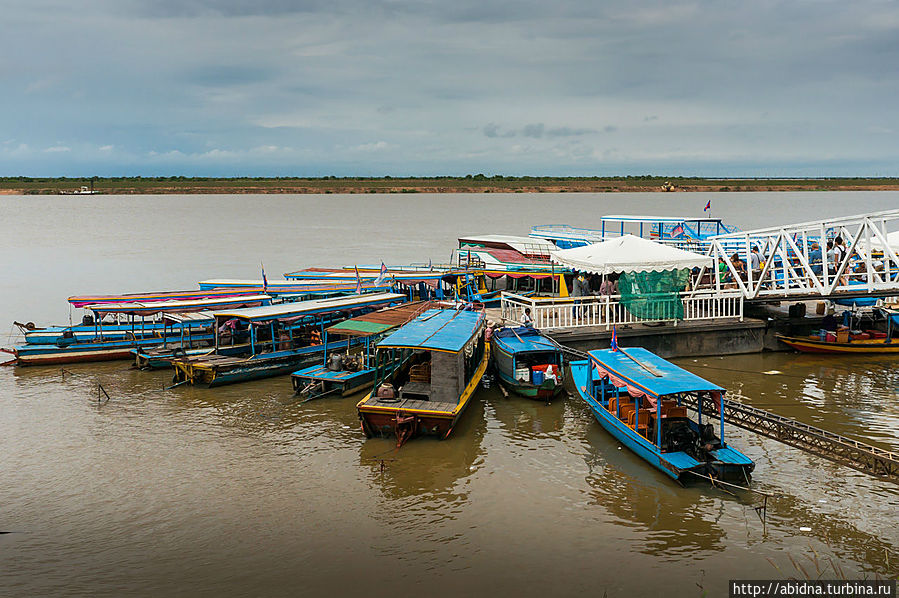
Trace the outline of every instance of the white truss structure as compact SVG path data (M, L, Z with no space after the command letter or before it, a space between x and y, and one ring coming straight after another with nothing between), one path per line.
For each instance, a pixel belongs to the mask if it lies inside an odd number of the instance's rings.
M889 228L899 229L899 209L881 212L740 232L712 237L708 253L716 261L713 269L702 268L695 291L712 289L718 292L740 290L746 300L771 300L795 298L841 298L871 296L879 297L899 295L899 258L896 246L891 247L887 239ZM840 236L847 250L838 264L828 259L826 243ZM753 247L758 248L762 268L752 271L750 254ZM717 266L720 258L728 268L722 273ZM743 262L745 269L737 268L735 257Z

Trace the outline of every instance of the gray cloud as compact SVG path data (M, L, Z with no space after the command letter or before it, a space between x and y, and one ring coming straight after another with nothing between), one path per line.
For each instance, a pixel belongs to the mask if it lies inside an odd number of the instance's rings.
M14 142L0 147L0 174L53 174L82 169L166 168L182 163L194 173L283 169L283 174L336 174L416 172L595 173L599 169L639 173L687 167L712 174L807 173L820 164L821 174L883 172L899 162L899 148L887 131L899 130L895 101L899 94L899 6L872 0L762 3L579 1L414 2L410 0L258 0L87 0L77 5L59 0L34 0L4 9L4 35L0 37L0 132ZM350 148L378 148L363 156ZM42 151L59 146L72 151Z

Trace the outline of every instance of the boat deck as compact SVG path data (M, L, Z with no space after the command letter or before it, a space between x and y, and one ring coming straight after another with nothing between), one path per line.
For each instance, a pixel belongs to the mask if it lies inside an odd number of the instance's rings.
M399 401L392 399L385 401L381 399L371 398L362 407L368 407L389 408L398 411L419 411L438 412L450 414L458 407L458 403L445 402L427 401L411 399L400 399Z
M329 381L342 382L352 380L355 378L371 373L373 369L363 369L355 371L349 371L345 370L339 371L335 371L329 370L326 366L318 365L296 371L291 374L293 377L318 381Z
M211 354L192 357L182 358L177 361L195 364L226 365L234 365L244 363L247 359L243 357L236 357L210 353Z

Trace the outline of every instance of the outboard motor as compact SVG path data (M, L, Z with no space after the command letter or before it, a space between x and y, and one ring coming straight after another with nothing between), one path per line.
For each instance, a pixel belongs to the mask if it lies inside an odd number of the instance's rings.
M343 370L343 355L339 353L333 353L330 358L328 364L328 369L335 372Z
M82 320L82 325L86 326L90 326L94 325L94 319L92 315L90 314L84 314Z

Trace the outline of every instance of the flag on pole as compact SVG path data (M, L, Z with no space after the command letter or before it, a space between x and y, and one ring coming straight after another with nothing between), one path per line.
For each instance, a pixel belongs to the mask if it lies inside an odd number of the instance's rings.
M429 271L433 271L433 268L432 261L429 257L429 262L428 267Z
M683 236L684 232L684 228L682 224L678 223L671 231L671 233L672 237L676 237Z
M711 200L708 200L708 201L704 209L704 212L706 212L710 211L711 207Z
M614 325L613 328L610 347L612 351L618 351L619 349L617 339L617 329Z
M267 292L267 280L264 269L264 264L261 263L262 276L263 288L263 292Z
M356 279L356 294L362 294L362 283L357 266L354 266L355 273Z
M382 260L380 272L379 276L375 280L374 286L380 286L386 280L387 276L387 267Z

